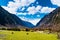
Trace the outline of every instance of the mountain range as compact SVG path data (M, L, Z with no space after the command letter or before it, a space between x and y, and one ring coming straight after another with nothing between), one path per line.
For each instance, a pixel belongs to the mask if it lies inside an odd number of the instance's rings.
M36 26L35 26L32 24L28 22L22 20L18 17L15 15L10 13L4 9L0 6L0 27L3 27L4 26L8 28L32 28L41 30L42 28L42 30L47 29L55 31L60 31L60 7L57 8L50 13L46 15L38 22Z

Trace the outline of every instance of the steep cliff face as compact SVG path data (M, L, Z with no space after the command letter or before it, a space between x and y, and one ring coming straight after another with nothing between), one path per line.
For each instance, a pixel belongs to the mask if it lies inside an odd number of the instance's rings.
M49 29L49 28L53 30L58 30L56 29L60 30L60 7L56 9L47 15L40 21L39 22L36 26L37 26L37 28Z
M21 20L21 19L16 16L16 15L10 13L1 7L0 5L0 25L7 26L7 27L17 27L20 26L24 28L25 27L31 28L34 27L34 25L28 22L24 21ZM23 27L23 26L25 26Z

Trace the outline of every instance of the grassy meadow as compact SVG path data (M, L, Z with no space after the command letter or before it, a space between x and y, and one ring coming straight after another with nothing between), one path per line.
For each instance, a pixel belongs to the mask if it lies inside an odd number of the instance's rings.
M9 31L5 30L4 32L4 30L0 30L0 40L58 40L57 37L57 35L55 34L50 34L38 32L32 32L20 31Z

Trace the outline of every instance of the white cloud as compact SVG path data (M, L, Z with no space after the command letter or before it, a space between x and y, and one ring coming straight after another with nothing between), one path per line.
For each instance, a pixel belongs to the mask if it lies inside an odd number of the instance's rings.
M33 24L34 25L36 25L41 19L36 18L38 19L28 19L24 17L21 17L19 18L25 21L27 21Z
M38 4L38 2L35 3Z
M16 8L11 8L3 6L2 6L4 9L13 14L16 14Z
M18 3L19 2L21 1L19 0L13 0Z
M39 5L38 4L36 8L35 6L30 7L27 9L28 13L33 15L37 13L37 12L44 13L49 13L53 11L54 9L55 11L55 8L45 7L43 7Z
M51 0L51 3L54 5L60 6L60 0Z
M16 14L16 12L20 4L18 3L17 3L10 1L7 6L2 6L4 9L13 14Z
M7 6L1 6L9 12L13 14L19 13L17 11L16 13L17 9L19 9L23 11L25 9L24 6L29 6L30 4L35 2L37 0L13 0L16 2L10 1L9 2ZM29 12L26 14L32 14L33 15L37 13L37 12L44 13L49 13L55 9L55 8L43 7L39 5L36 6L38 7L32 6L33 7L28 7L27 11ZM22 9L20 9L21 7ZM38 2L37 3L38 5ZM23 7L24 8L22 8L22 7ZM22 14L23 16L23 13Z
M30 20L27 22L33 23L31 24L35 25L42 19L32 19L34 20Z
M27 9L28 13L34 15L35 13L39 12L40 9L41 11L41 6L38 5L37 7L34 6L30 7Z
M35 2L35 0L21 0L21 5L24 6L29 6L30 4Z
M35 6L31 7L30 7L26 10L30 13L28 14L35 14L36 13Z
M41 13L48 13L52 12L55 8L43 7L42 8L40 12Z
M40 15L37 15L37 17L40 17Z
M8 6L1 6L9 12L13 14L14 14L18 13L16 12L18 8L24 7L25 6L29 6L30 4L35 2L35 0L13 0L16 2L10 1L9 2L7 5ZM21 10L25 10L23 9L25 8L21 9Z
M21 10L23 11L25 9L24 6Z
M38 5L36 8L36 12L37 11L41 10L42 6Z
M27 13L25 13L20 12L20 13L15 14L17 15L27 15Z

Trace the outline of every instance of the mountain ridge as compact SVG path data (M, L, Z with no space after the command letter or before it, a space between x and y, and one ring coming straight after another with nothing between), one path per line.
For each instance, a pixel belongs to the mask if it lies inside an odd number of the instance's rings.
M60 7L57 8L47 15L44 16L43 19L40 20L36 26L38 26L36 28L40 30L42 29L42 30L46 29L50 30L49 29L51 30L58 31L60 30Z
M22 20L15 15L10 13L4 9L0 6L0 25L7 26L8 28L8 26L12 27L23 26L27 28L31 28L35 26L34 25L28 22Z

